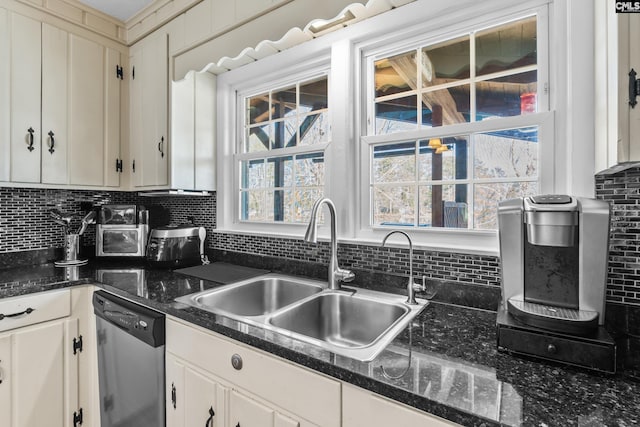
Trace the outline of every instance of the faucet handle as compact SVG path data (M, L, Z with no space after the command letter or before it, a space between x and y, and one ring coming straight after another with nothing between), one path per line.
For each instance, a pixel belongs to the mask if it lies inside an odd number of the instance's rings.
M336 272L336 279L337 279L345 283L347 283L352 282L355 278L355 274L351 271L346 269L338 268Z

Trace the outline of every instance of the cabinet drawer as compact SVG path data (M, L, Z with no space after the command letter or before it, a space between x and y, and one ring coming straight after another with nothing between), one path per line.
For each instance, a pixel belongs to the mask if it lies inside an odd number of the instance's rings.
M212 332L167 319L166 326L166 349L175 355L229 382L317 425L326 426L339 426L341 417L340 408L340 383L292 364L279 358L231 341ZM242 369L235 369L232 365L232 357L238 356L242 359Z
M70 298L70 289L50 291L26 296L13 297L0 300L0 332L34 324L68 316L69 316L71 311Z

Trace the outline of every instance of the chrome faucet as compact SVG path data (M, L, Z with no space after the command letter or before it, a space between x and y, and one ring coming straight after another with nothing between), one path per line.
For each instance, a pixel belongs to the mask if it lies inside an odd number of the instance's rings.
M331 200L327 198L317 199L312 208L311 217L304 238L305 242L317 243L317 215L322 204L325 203L329 209L330 215L330 224L331 254L328 272L328 285L329 289L337 290L340 289L340 282L350 282L355 278L355 274L349 270L340 268L338 263L337 256L336 218L336 211L335 206Z
M397 230L393 230L387 234L384 238L380 247L384 247L388 238L392 235L396 233L403 235L406 237L409 243L409 278L407 288L408 297L406 303L412 305L416 305L415 292L420 291L424 292L426 288L425 282L425 278L423 275L423 281L422 285L418 284L414 282L413 273L413 248L412 241L409 235L402 231Z

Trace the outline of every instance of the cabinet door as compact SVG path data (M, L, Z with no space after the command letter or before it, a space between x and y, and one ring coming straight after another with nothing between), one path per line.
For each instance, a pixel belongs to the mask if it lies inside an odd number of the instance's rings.
M67 101L68 87L67 83L68 73L68 33L47 24L42 24L42 127L43 131L42 140L42 174L41 178L43 183L60 184L67 184L67 143L68 139L67 122L68 113L67 108Z
M178 359L167 353L166 358L166 399L167 427L197 426L214 427L223 427L224 399L224 393L215 380L185 365Z
M11 426L11 393L12 387L11 364L11 342L10 335L6 334L4 336L0 336L0 426Z
M70 127L69 150L69 184L103 186L103 167L105 163L104 144L104 118L105 114L104 71L104 48L99 44L75 35L70 35Z
M64 420L65 410L64 382L65 378L65 337L64 322L52 322L41 325L22 328L15 331L12 335L12 394L11 392L13 423L7 424L16 427L49 426L64 426L69 424Z
M111 187L116 187L120 185L120 175L116 168L116 161L120 159L121 120L120 122L121 81L117 76L115 67L122 66L121 56L119 52L110 48L106 48L105 55L105 92L106 96L105 103L105 129L104 142L105 146L104 185Z
M41 120L41 23L35 20L12 12L10 22L11 30L10 43L11 47L10 64L11 99L10 103L11 119L11 151L10 180L14 182L25 182L36 183L40 182L41 134L40 124Z
M165 360L165 387L166 427L182 427L184 424L184 406L186 397L184 393L184 365L169 353L166 353Z
M267 407L241 394L234 390L230 392L229 413L230 427L272 427L274 424L274 411Z
M184 379L185 381L185 419L184 426L192 426L223 427L220 421L222 414L222 408L218 408L217 389L217 384L211 379L191 369L185 369Z
M132 56L132 66L133 80L131 84L131 114L132 134L130 140L130 150L133 154L135 165L133 182L135 186L168 186L168 158L169 144L167 131L168 87L168 42L167 35L161 32L145 38L134 50L138 51Z
M10 177L10 116L10 47L9 14L6 9L0 7L0 154L0 181L9 181ZM0 425L2 420L0 414Z

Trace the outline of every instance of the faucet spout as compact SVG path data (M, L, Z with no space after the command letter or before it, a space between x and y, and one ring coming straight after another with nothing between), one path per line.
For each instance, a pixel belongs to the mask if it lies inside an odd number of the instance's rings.
M317 220L318 212L323 204L327 205L330 215L330 227L331 253L328 274L328 283L329 289L340 290L340 282L351 282L355 277L354 273L348 270L340 268L337 258L337 254L336 209L334 203L328 198L317 199L312 208L311 218L304 236L305 241L313 243L317 243Z
M389 237L394 234L400 234L406 237L409 243L409 276L407 288L407 294L408 294L406 303L412 305L416 305L417 303L415 296L415 291L424 291L426 287L425 285L419 285L414 282L413 271L413 246L412 241L409 235L403 231L397 230L393 230L384 237L382 242L381 247L384 247Z

